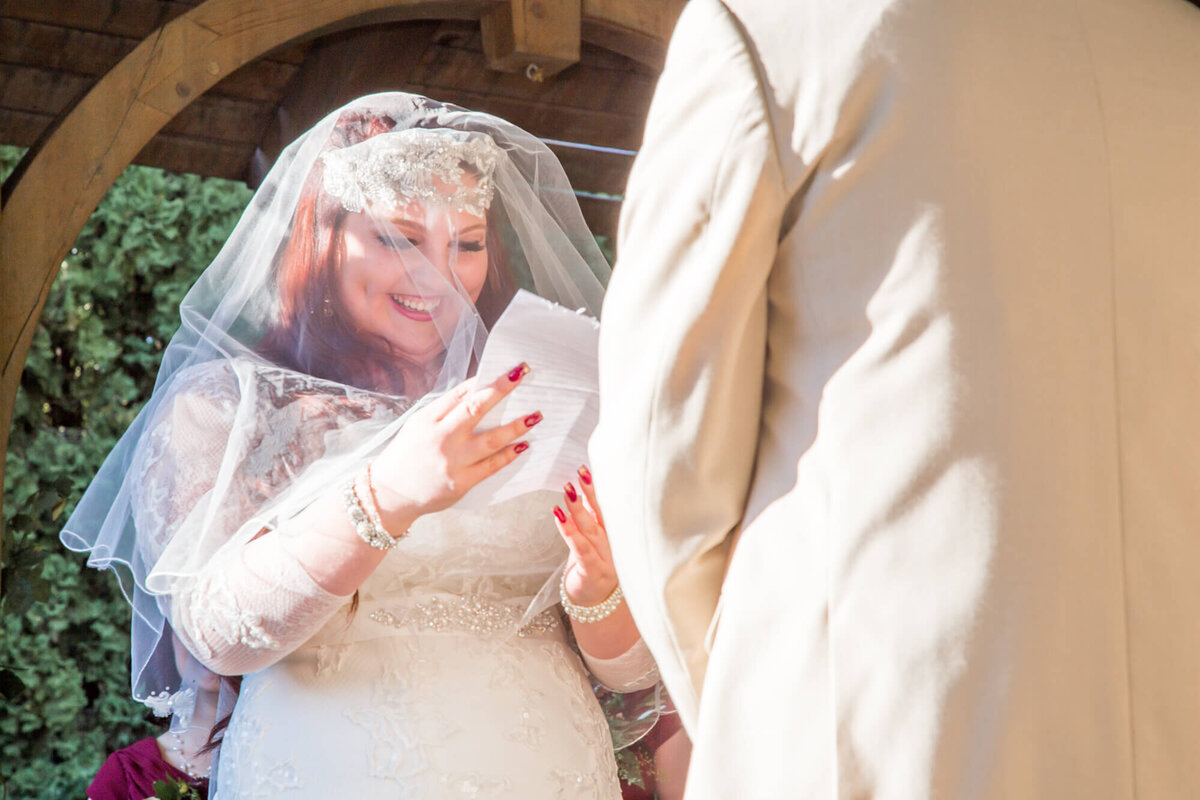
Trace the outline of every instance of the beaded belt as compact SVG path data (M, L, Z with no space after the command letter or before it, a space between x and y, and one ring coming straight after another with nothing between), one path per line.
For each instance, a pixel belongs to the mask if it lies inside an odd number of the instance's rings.
M410 631L463 632L484 636L513 635L524 637L557 632L561 626L558 614L552 609L543 610L523 626L519 624L524 615L523 610L515 605L508 605L477 595L464 595L445 600L435 597L397 612L380 609L369 614L369 619L382 625Z

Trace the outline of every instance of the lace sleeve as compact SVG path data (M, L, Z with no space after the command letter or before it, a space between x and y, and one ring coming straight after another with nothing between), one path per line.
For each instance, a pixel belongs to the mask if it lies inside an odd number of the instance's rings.
M626 652L609 659L599 659L580 649L584 659L594 677L605 687L615 692L624 693L649 688L659 681L659 673L655 662L645 643L640 637Z
M164 614L195 656L213 671L223 674L238 674L266 667L303 643L347 600L320 588L277 538L268 532L250 559L246 545L258 533L246 524L270 497L270 485L259 470L246 469L257 435L238 430L240 426L261 426L260 419L241 420L242 399L238 379L232 370L227 367L195 372L167 397L151 421L146 445L134 463L133 515L142 557L151 568L146 585L157 594Z
M265 668L289 653L311 637L349 599L323 590L282 545L282 539L268 536L267 546L253 549L253 555L245 547L229 548L211 561L206 569L182 591L173 596L171 620L174 628L194 655L210 669L221 674L243 674Z

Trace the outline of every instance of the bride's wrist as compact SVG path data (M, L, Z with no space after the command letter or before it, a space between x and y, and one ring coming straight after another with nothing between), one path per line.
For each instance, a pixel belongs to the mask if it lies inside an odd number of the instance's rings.
M623 596L619 583L615 578L593 587L589 586L578 598L573 596L576 593L569 593L566 586L566 578L565 574L559 585L561 603L567 615L576 622L585 623L594 623L608 618L622 602ZM611 588L601 594L605 584L610 584Z
M588 584L581 587L573 587L569 590L564 586L563 590L570 602L579 606L592 606L603 602L611 596L619 584L615 577L608 581L594 584Z
M397 537L404 535L416 520L423 515L423 511L415 501L385 486L374 483L369 466L364 472L369 498L388 532Z
M373 484L371 467L369 464L351 478L342 490L346 513L357 536L374 548L385 551L393 549L407 534L410 527L420 515L414 504L389 491L384 487L377 487Z

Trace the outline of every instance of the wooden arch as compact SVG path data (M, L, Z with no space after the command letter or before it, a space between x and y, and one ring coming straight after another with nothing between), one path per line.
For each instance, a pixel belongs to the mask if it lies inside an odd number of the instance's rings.
M479 20L490 67L506 71L536 69L548 76L578 60L581 39L647 64L659 64L683 0L326 0L207 0L157 29L96 83L27 157L5 189L6 198L0 211L0 378L0 480L2 476L16 393L38 319L62 262L87 219L119 175L149 141L187 105L233 71L288 42L350 27L419 19Z

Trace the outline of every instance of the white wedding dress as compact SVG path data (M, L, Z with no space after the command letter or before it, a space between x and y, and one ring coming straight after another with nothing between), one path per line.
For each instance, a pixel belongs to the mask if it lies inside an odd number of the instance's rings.
M517 626L535 594L566 554L548 513L557 497L542 493L523 496L478 514L451 509L418 521L405 541L362 587L358 611L339 610L317 635L277 663L246 676L221 751L214 800L261 798L618 798L620 793L609 731L580 660L566 640L564 626L555 609L543 611L521 629Z
M253 551L229 537L251 510L265 503L274 484L319 456L349 407L358 418L387 413L370 398L356 397L351 404L290 390L287 376L236 361L232 366L198 368L186 376L153 423L143 455L134 465L135 515L147 561L162 575L178 574L164 598L173 629L201 661L218 673L245 676L220 750L212 800L264 798L620 798L617 770L609 728L556 605L557 586L549 582L568 553L551 520L558 493L532 492L475 512L453 508L421 518L360 588L357 606L320 588L291 554L282 532L267 533ZM654 684L658 674L641 642L623 658L589 662L618 691ZM249 446L232 468L223 460L230 433L237 424L253 424ZM290 456L257 464L260 449Z

